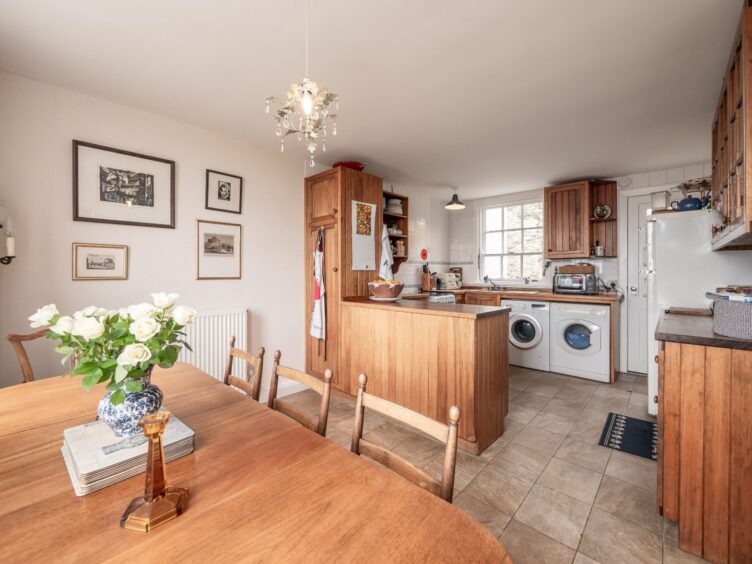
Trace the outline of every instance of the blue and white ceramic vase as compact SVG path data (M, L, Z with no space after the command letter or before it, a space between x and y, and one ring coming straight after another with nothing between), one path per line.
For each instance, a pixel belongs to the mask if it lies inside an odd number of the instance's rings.
M97 412L100 420L104 421L114 432L119 437L128 437L142 433L138 423L146 415L158 411L162 405L163 394L160 388L150 383L151 370L154 367L150 367L142 380L142 392L127 392L124 401L118 405L110 404L110 398L113 392L108 392L99 402Z

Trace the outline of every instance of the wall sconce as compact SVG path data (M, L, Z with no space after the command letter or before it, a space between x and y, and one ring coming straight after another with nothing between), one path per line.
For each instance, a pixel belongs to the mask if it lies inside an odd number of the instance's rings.
M12 221L6 209L0 201L0 230L5 236L5 251L4 256L0 256L0 264L9 265L16 256L15 251L15 238L13 235L13 230ZM4 254L0 251L0 255Z

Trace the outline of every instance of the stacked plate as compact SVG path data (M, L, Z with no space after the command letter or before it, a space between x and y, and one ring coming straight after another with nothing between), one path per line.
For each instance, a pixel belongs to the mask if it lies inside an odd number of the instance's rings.
M126 438L117 437L104 422L96 421L64 430L64 440L61 450L76 496L83 496L141 473L145 471L148 441L144 434ZM172 414L162 437L166 463L191 453L194 449L194 432Z
M398 198L389 198L386 202L386 207L385 211L388 213L400 214L401 216L403 213L402 200Z

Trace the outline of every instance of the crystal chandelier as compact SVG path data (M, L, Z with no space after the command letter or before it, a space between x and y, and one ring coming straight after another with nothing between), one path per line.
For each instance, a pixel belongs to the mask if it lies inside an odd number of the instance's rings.
M320 144L322 151L326 151L327 128L331 121L331 135L337 135L336 121L337 113L330 113L333 104L335 112L339 109L338 96L309 78L308 15L308 0L306 0L305 37L305 77L301 82L291 84L286 96L284 103L280 101L275 112L276 128L276 134L280 138L280 151L284 151L285 138L294 133L299 141L303 141L310 156L310 166L315 165L314 155ZM276 96L266 98L266 114L270 113L271 105L278 102Z

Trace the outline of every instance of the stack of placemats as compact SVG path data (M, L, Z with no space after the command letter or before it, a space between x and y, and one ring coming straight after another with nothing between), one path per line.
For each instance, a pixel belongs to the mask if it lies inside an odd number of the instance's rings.
M100 420L64 430L64 443L61 450L76 496L83 496L141 473L145 472L148 439L142 434L126 438L117 437L107 424ZM172 414L167 425L163 438L165 461L170 462L194 451L194 432Z

